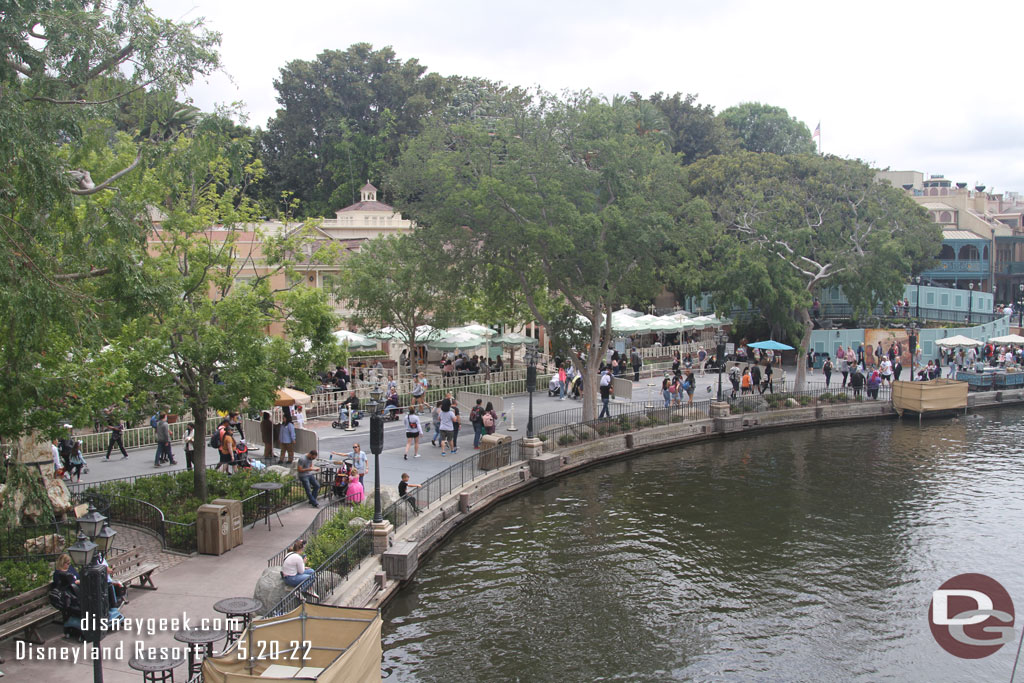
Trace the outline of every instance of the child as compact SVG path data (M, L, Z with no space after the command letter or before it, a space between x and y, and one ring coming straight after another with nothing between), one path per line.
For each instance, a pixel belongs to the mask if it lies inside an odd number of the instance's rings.
M412 508L415 514L419 514L421 511L417 506L415 500L415 496L409 493L408 489L420 488L420 485L410 484L409 479L410 477L408 473L403 473L401 476L401 480L398 486L398 491L401 499L406 501Z

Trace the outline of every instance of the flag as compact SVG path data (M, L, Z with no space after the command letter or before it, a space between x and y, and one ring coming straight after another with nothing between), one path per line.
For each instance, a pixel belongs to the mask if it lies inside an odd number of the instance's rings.
M820 137L820 121L819 121L814 130L812 135L812 139Z

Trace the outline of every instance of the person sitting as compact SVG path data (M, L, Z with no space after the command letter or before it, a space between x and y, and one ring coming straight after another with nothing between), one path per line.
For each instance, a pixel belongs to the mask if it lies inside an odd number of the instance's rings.
M356 394L355 390L352 390L348 398L339 404L339 420L346 423L349 419L349 414L351 411L353 423L359 417L360 401Z
M290 546L282 563L281 574L283 581L289 586L302 588L305 593L316 600L320 598L312 589L312 584L315 578L315 571L305 566L303 551L306 545L306 540L299 539Z
M401 411L397 389L391 388L386 398L384 410L389 416L392 421L398 421Z
M70 555L65 553L59 556L56 561L52 580L50 600L52 605L61 611L64 635L67 638L81 638L80 620L82 615L79 599L80 581L79 575L72 565Z

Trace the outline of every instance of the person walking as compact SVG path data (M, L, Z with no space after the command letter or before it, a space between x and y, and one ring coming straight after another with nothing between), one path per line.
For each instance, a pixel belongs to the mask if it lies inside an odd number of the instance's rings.
M850 381L849 385L853 390L854 399L857 399L861 397L862 391L864 384L864 376L861 372L859 366L855 365L851 371Z
M220 437L218 446L219 460L216 470L231 474L231 464L234 460L236 445L232 429L224 422L219 430Z
M447 456L449 451L455 454L456 450L452 445L452 441L454 433L456 415L451 411L452 405L445 399L439 407L438 418L439 424L438 439L441 446L441 456Z
M69 458L69 479L73 477L76 482L80 482L81 474L85 464L81 451L82 440L74 440L71 446L71 452Z
M707 362L708 358L708 352L701 345L698 349L697 357L699 368L699 373L700 377L705 377L705 366Z
M230 411L228 418L229 423L234 433L238 435L239 439L245 440L244 431L240 414L236 411Z
M741 380L741 371L739 365L733 365L733 367L729 369L728 374L729 379L732 386L731 398L735 399L740 390Z
M417 414L409 411L404 418L404 423L407 440L404 455L404 459L408 460L410 447L413 447L414 458L421 457L418 451L421 432L421 425L420 420ZM479 442L479 436L475 440Z
M665 408L670 408L672 395L671 392L671 379L667 374L663 379L661 389Z
M764 369L764 378L762 382L762 388L760 393L763 394L765 390L772 394L774 393L773 378L773 366L770 358Z
M759 394L764 392L761 388L762 380L762 374L759 363L755 363L751 365L751 382L753 389L757 390Z
M484 410L482 399L477 399L476 404L471 410L469 418L471 426L474 430L474 449L479 449L479 445L484 432L483 421L482 419Z
M156 437L157 447L154 462L154 467L160 467L165 458L171 466L176 464L172 452L170 430L167 420L167 416L165 412L160 412L156 427Z
M842 381L842 388L845 388L847 385L850 368L849 362L844 354L840 353L837 357L839 361L839 368L843 378Z
M107 430L111 432L105 456L105 460L109 460L112 449L116 445L120 450L124 459L128 459L128 454L123 444L122 437L124 426L119 420L115 420L112 416L108 418Z
M195 430L194 423L188 423L184 437L184 446L187 470L192 471L194 467L195 443Z
M456 402L452 401L451 411L453 414L453 425L452 448L451 452L454 454L458 450L457 442L461 426L461 414Z
M825 384L827 390L830 386L830 381L833 370L833 365L830 357L826 357L822 367L823 372L825 379Z
M613 394L612 379L611 373L606 369L602 374L599 388L602 404L602 408L598 417L600 419L610 416L609 402Z
M563 364L559 364L557 373L559 386L559 400L563 401L566 400L568 379L566 370Z
M692 404L694 395L696 382L695 377L692 371L686 373L685 381L683 383L683 388L687 395L687 405Z
M269 463L274 457L274 426L270 411L263 411L260 423L260 432L263 443L264 451L264 460Z
M743 395L752 393L751 376L749 366L744 367L740 381L741 391Z
M642 360L637 349L634 346L631 350L630 359L634 375L633 381L637 383L640 379L640 372L642 365Z
M320 484L316 474L321 470L313 464L317 458L318 454L316 450L311 450L310 452L299 457L297 464L297 476L307 495L308 500L311 506L315 508L319 507L318 498Z
M481 418L484 430L486 434L494 434L495 432L498 421L498 416L491 402L487 402Z
M296 435L292 414L285 412L285 421L280 430L279 438L279 442L281 449L281 458L283 463L289 464L293 463ZM287 460L284 459L287 455Z

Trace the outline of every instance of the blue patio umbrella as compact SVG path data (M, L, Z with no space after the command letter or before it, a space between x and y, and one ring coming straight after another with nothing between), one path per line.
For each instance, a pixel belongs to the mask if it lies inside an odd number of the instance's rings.
M764 350L793 350L794 347L772 340L765 341L762 341L749 344L748 346L752 348L756 348Z

